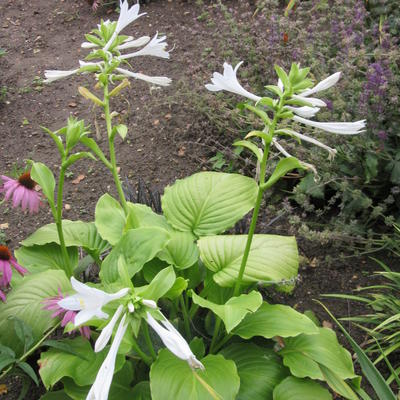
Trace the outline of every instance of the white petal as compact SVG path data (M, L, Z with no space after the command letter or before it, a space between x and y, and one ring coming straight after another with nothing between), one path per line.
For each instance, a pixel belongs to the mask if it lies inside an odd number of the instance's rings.
M135 310L135 308L132 302L129 302L128 305L128 309L130 313L133 313Z
M348 135L358 134L364 132L364 128L366 127L365 120L362 120L354 122L318 122L305 119L301 117L296 116L292 119L303 124L317 128L323 130L327 132L339 134L350 134Z
M119 59L127 59L138 56L144 56L148 55L163 58L169 58L169 53L165 49L168 43L164 42L166 36L158 38L158 32L149 43L145 47L140 50L136 52L123 55L120 56Z
M311 107L307 106L299 107L285 106L285 107L294 113L302 117L309 118L313 117L320 109L321 108L315 107Z
M89 310L91 309L87 310L82 310L75 316L74 325L77 327L96 317L96 312L93 310ZM108 317L107 313L106 316Z
M276 133L280 133L281 132L289 134L307 142L314 144L328 151L330 160L331 158L332 160L337 152L337 150L328 146L321 142L311 137L302 134L290 129L283 129L281 130L277 130Z
M65 71L61 70L45 70L45 78L46 78L44 82L49 83L69 76L75 74L79 71L78 69L74 69L74 70Z
M142 304L148 307L155 309L157 308L157 306L156 302L152 300L142 299Z
M218 91L223 90L243 96L257 102L262 98L249 92L241 86L238 80L236 75L238 69L243 62L243 61L236 65L234 70L231 65L225 62L224 65L224 72L222 76L220 73L215 72L212 76L211 81L213 85L209 84L205 85L206 88L211 91Z
M74 295L69 296L57 302L57 304L61 307L66 310L70 310L74 311L81 310L83 307L83 302L82 298L83 297L78 294L74 294Z
M157 333L164 344L174 355L183 360L187 361L190 367L195 368L199 368L204 369L203 363L199 362L191 350L188 344L185 340L180 334L166 318L161 314L163 318L162 323L165 327L164 327L152 317L150 313L147 313L146 321L155 331Z
M301 96L305 97L310 95L327 89L333 86L337 83L340 78L341 72L337 72L320 82L314 87L310 89L304 90L306 91L301 92Z
M116 68L117 71L124 75L130 77L134 77L132 78L143 80L147 82L162 86L169 86L172 81L170 78L166 77L155 77L149 76L139 73L134 73L130 71L120 68Z
M120 305L114 314L112 318L108 324L104 327L101 333L95 343L95 352L98 352L104 349L104 348L108 343L111 337L114 327L121 315L123 310L123 306L121 305Z
M97 44L89 42L83 42L81 45L82 48L86 49L90 49L94 48L99 47Z
M121 50L131 48L139 47L145 45L150 41L150 37L148 36L144 36L134 40L127 41L117 47L118 50Z
M278 83L277 85L279 89L283 92L284 91L284 87L283 83L279 77Z
M293 95L292 98L310 103L312 106L321 107L326 107L327 105L325 102L317 98L304 97L299 95Z
M120 322L112 344L108 354L101 366L96 377L95 381L92 386L87 396L86 400L107 400L114 373L116 359L119 347L125 334L128 325L125 321L126 317L126 313L122 318Z

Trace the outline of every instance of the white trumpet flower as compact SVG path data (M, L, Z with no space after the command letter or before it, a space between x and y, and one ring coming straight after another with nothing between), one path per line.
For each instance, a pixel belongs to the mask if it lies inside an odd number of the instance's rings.
M283 92L284 92L284 86L282 81L279 77L277 85L279 89Z
M224 71L223 75L215 71L211 80L212 84L206 84L205 87L210 91L219 91L223 90L243 96L257 102L262 98L249 92L241 86L236 75L238 69L244 61L240 61L236 66L234 70L231 65L225 62L223 66L224 66Z
M81 48L88 49L96 48L99 47L97 44L89 42L85 42L81 43Z
M310 126L332 133L348 135L352 135L361 133L365 131L364 129L366 126L365 120L362 120L354 122L318 122L309 120L298 116L294 116L292 120L302 123L302 124Z
M142 304L150 308L156 309L157 307L157 306L156 302L152 300L142 299Z
M126 313L122 318L120 322L112 344L108 354L101 366L94 382L85 400L107 400L114 373L116 359L119 347L127 329L129 323L125 323Z
M73 277L71 277L71 284L76 293L61 300L57 304L66 310L79 311L75 317L74 325L78 326L86 322L95 317L102 319L109 318L108 314L102 311L102 307L112 301L120 298L126 295L130 289L127 288L123 289L114 294L110 294L98 289L86 285L80 282Z
M150 41L150 37L148 36L143 36L135 40L126 41L122 44L118 46L117 47L118 50L122 50L130 48L134 48L139 47L145 45Z
M150 76L143 74L139 73L135 73L121 68L116 68L116 72L117 71L123 75L137 79L141 80L161 86L169 86L172 81L170 78L166 77Z
M327 105L325 102L317 98L305 97L298 95L292 95L292 98L298 100L307 102L311 104L312 106L317 107L326 107Z
M165 317L165 316L160 313L162 316L161 324L154 319L148 311L147 314L146 321L154 330L157 333L164 344L173 354L179 358L188 362L189 366L193 369L197 368L204 369L203 364L198 360L191 350L188 344L178 331L175 328Z
M307 106L299 107L285 106L285 108L289 109L289 110L298 115L305 118L310 118L316 115L320 109L321 108L315 107L311 107Z
M72 70L67 70L69 71L63 70L45 70L45 78L46 78L43 82L48 83L64 78L77 73L80 69L76 69Z
M103 328L101 333L95 343L95 352L99 352L104 349L104 348L108 343L112 335L113 330L123 311L123 307L124 306L120 305L114 314L112 318L108 324Z
M152 40L144 47L140 50L136 52L122 55L118 58L123 59L128 59L134 57L140 56L144 56L148 55L168 59L170 55L165 49L167 47L167 43L165 42L166 36L158 37L158 33L156 33Z
M306 91L301 92L301 97L306 97L310 95L327 89L333 86L337 83L340 78L341 72L336 72L320 82L317 85L310 89L304 90Z
M128 25L140 17L147 13L143 13L139 14L140 7L139 3L135 4L130 8L129 7L128 0L120 1L120 14L118 19L116 28L112 36L107 43L103 50L107 51L112 44L119 33Z
M311 143L328 151L329 155L329 159L332 160L336 154L337 150L326 145L318 140L290 129L281 129L276 131L277 134L282 133L291 135L309 143Z

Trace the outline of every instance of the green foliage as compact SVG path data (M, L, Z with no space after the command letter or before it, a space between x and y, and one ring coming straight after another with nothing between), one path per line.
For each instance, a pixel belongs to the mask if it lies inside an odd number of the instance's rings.
M298 268L298 255L296 242L294 238L274 235L255 235L250 251L247 265L243 280L246 284L260 281L265 283L274 284L283 283L296 277ZM208 269L215 273L212 278L221 286L231 286L235 283L242 259L247 239L246 235L223 235L219 236L211 236L200 238L198 242L201 258Z
M155 363L152 365L150 373L150 383L152 398L154 400L165 400L165 393L174 393L174 399L179 400L186 400L189 398L195 400L234 400L239 390L240 382L236 367L234 362L226 359L220 355L209 355L201 360L205 367L205 371L196 371L191 369L186 362L178 359L167 350L161 350Z
M49 270L42 272L33 274L26 276L23 280L8 296L7 303L0 306L0 343L13 349L17 354L21 354L26 346L22 343L17 335L9 334L15 330L13 318L17 318L25 323L32 331L33 341L38 341L43 333L56 324L56 320L52 318L50 312L43 310L43 300L58 295L58 288L64 292L70 290L70 284L64 272L60 270Z
M331 400L332 398L328 390L324 388L320 385L312 380L306 379L302 379L290 376L285 379L276 386L273 393L273 400L305 400L303 399L312 400Z
M235 343L224 349L221 353L226 359L230 359L234 361L236 365L240 379L240 389L236 400L245 400L249 399L256 400L272 400L272 394L276 386L287 376L288 372L277 355L272 349L264 348L252 343Z
M213 172L202 172L193 175L183 180L179 180L172 186L166 188L162 201L163 210L168 221L174 228L183 231L190 231L199 236L210 235L220 233L231 227L249 211L254 207L257 191L257 184L253 179L238 175Z

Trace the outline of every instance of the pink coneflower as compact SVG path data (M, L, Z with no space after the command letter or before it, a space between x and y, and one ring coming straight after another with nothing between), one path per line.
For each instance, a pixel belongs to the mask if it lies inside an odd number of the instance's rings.
M11 266L19 272L23 277L28 271L17 263L16 259L13 257L10 251L7 246L0 245L0 288L6 288L9 286L12 276L12 270ZM4 303L6 299L4 292L0 290L0 298Z
M21 203L21 207L24 212L28 208L31 214L39 211L40 201L40 194L35 190L36 182L31 179L30 172L25 172L16 180L2 175L1 178L4 182L3 186L0 189L0 193L5 192L5 200L9 200L12 196L13 207L18 207Z
M44 309L55 312L51 315L54 319L57 317L62 318L61 323L61 327L64 327L70 322L74 324L77 312L65 309L61 307L58 303L65 298L59 287L58 292L58 296L53 297L45 300L43 302L45 305ZM81 326L79 329L81 335L89 340L91 332L89 326ZM68 333L70 334L73 332L71 331Z

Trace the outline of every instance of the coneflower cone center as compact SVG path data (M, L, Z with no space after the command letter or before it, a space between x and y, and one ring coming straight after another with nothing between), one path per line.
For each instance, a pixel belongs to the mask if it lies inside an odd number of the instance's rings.
M11 254L7 246L0 245L0 260L9 261L11 258Z
M36 182L31 179L30 172L27 172L23 174L18 178L18 182L22 185L28 189L32 190L35 188L36 184Z

